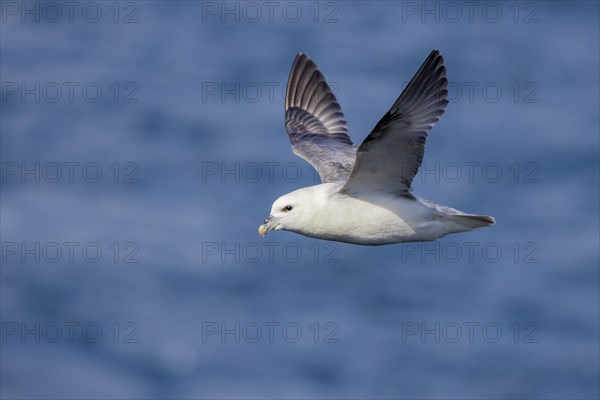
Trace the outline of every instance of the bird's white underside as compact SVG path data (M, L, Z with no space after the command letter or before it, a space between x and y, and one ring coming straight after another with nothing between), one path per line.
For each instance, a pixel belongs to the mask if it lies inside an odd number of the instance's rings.
M365 193L358 196L349 196L338 192L339 184L327 183L296 190L281 197L273 204L271 214L279 221L274 230L282 229L321 239L367 245L377 245L404 242L435 240L448 234L470 230L486 224L459 217L466 215L460 211L436 205L423 199L382 192ZM288 204L293 206L293 210L288 212L281 210Z

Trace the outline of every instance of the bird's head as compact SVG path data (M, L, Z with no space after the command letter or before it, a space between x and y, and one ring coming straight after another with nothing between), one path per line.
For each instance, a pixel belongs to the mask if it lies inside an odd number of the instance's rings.
M308 213L308 205L310 202L311 194L309 188L304 188L280 197L273 203L270 214L258 230L262 237L272 230L278 230L301 231Z

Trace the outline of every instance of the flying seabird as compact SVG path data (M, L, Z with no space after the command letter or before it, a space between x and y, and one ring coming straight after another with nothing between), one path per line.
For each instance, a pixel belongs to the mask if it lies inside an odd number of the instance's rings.
M285 125L294 153L307 161L318 171L322 184L303 188L282 196L273 203L269 216L259 228L259 234L263 235L272 230L285 230L315 238L364 245L379 245L406 242L435 240L451 233L464 232L496 223L493 217L470 214L417 197L412 193L411 184L421 164L429 131L438 122L448 103L446 70L443 57L438 50L433 50L391 108L376 125L360 146L355 147L350 139L345 118L335 97L317 66L307 55L299 53L294 60L287 85L285 100Z

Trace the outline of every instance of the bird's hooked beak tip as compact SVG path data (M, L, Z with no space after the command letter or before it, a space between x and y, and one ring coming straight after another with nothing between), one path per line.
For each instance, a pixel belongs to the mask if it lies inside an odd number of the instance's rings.
M263 224L259 226L258 231L259 235L264 237L268 231L268 230L264 224Z
M263 224L259 226L258 231L259 235L260 235L264 237L267 233L268 231L273 229L274 222L274 218L271 214L264 222Z

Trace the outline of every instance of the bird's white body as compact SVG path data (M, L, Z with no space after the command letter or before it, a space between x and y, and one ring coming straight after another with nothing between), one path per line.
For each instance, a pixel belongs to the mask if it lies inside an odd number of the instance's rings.
M307 236L321 239L365 245L379 245L406 242L435 240L448 234L467 231L479 227L489 225L491 221L486 221L450 208L438 205L417 197L392 194L373 193L354 196L339 193L339 184L326 183L300 189L283 196L273 204L271 215L276 216L280 224L272 228L276 230L283 229ZM286 213L280 209L289 203L294 205L293 213ZM302 207L305 203L311 207Z

